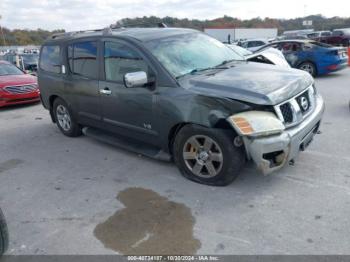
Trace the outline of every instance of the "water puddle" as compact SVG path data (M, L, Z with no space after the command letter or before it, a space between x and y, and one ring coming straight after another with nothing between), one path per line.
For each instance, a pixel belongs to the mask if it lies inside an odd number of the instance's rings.
M125 205L125 208L118 211L104 222L96 226L93 234L103 243L105 247L113 250L125 255L148 255L195 254L201 245L200 241L194 238L193 231L195 220L191 213L191 210L183 204L173 202L153 191L141 188L128 188L118 194L117 199Z

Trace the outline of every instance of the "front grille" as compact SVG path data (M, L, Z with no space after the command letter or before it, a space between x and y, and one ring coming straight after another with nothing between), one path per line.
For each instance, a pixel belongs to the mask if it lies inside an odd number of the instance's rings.
M37 90L37 86L35 85L24 85L20 86L9 86L4 88L4 90L12 94L24 94L33 92Z
M305 114L310 110L311 106L309 94L309 92L307 91L297 97L296 98L298 104L303 115L304 114Z
M286 103L282 105L281 104L280 109L285 123L288 124L293 122L293 112L291 106L291 104L290 103Z
M286 127L290 127L295 125L301 122L305 118L313 111L315 100L315 92L312 86L307 89L307 90L300 94L274 107L276 113L280 120L284 123Z

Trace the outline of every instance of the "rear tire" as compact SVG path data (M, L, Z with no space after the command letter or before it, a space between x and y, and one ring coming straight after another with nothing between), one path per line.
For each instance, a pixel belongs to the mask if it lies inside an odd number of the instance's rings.
M65 135L71 137L76 137L82 135L81 128L75 119L73 114L72 111L64 100L60 98L56 98L54 101L53 106L53 114L55 118L56 123L61 132Z
M175 137L173 152L174 152L174 160L183 176L193 181L207 185L218 186L225 186L231 183L239 174L246 161L243 147L236 147L234 144L235 133L231 130L208 128L196 125L185 125Z
M317 75L317 70L315 65L311 62L304 62L300 64L298 68L301 70L308 72L308 73L314 77Z
M9 239L8 235L8 231L6 223L5 218L0 208L0 256L5 253L8 247Z

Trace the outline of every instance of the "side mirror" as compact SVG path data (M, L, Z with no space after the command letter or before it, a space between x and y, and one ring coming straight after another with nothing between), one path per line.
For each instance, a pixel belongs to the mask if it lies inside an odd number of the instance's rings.
M127 88L137 87L141 87L148 83L148 80L146 72L142 71L137 71L139 72L134 72L125 74L124 79L124 83Z

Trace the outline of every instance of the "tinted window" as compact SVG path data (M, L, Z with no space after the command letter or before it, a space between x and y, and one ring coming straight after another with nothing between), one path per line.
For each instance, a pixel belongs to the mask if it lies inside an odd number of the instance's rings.
M72 73L84 76L89 78L96 79L98 75L97 49L97 42L81 42L68 46L68 57L69 61L70 69Z
M56 73L60 73L60 66L61 62L60 55L60 47L58 46L44 46L42 49L40 61L40 68L45 71Z
M105 45L104 57L105 69L105 74L106 80L110 81L123 82L124 76L127 73L141 71L148 72L148 67L146 63L140 55L135 51L126 45L121 43L111 42L106 42Z
M336 36L343 36L344 35L343 31L333 31L333 35Z
M256 45L256 42L254 41L252 42L248 42L248 48L253 47L257 46Z

